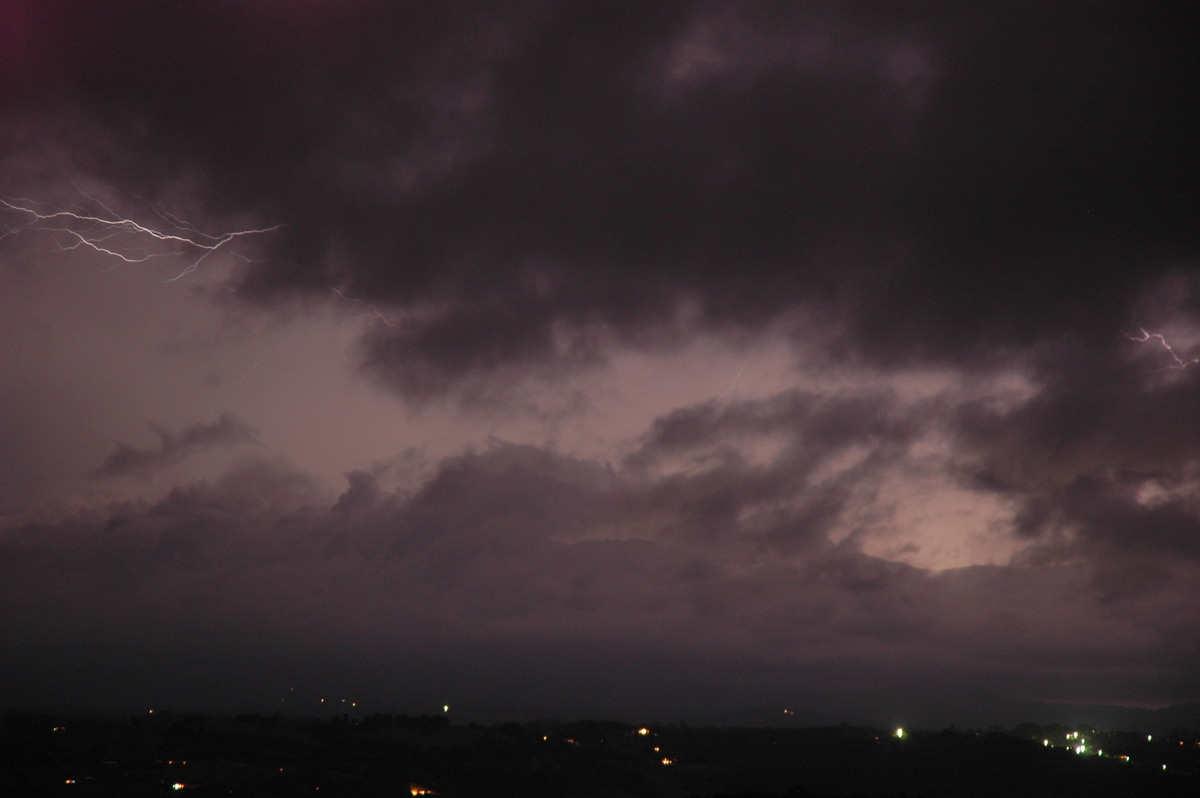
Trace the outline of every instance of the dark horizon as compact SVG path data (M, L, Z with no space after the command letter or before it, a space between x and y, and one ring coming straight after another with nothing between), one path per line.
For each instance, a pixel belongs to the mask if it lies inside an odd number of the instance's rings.
M353 694L368 708L451 704L706 715L807 703L816 711L998 715L1030 705L1193 706L1200 698L1200 251L1195 135L1185 113L1198 95L1197 6L1096 3L783 2L426 4L375 0L9 0L0 12L0 695L31 704L239 708L291 686Z
M0 711L12 714L67 718L165 718L186 716L280 718L302 721L347 717L355 721L375 717L434 718L457 726L553 723L604 722L638 726L678 726L702 728L759 728L806 729L844 726L929 733L947 729L967 731L1010 731L1031 725L1158 735L1200 734L1200 702L1152 708L1101 704L1060 704L1020 700L993 693L961 693L933 701L922 695L893 696L877 690L794 700L784 706L760 704L720 708L702 707L635 706L619 709L591 706L543 706L467 701L454 704L438 704L418 698L365 701L291 689L284 692L285 698L266 698L222 705L202 702L175 704L159 702L152 706L65 702L36 704L9 701Z
M276 795L392 796L396 794L530 798L534 796L590 798L781 798L845 796L891 798L907 795L944 798L1022 795L1026 798L1083 798L1192 795L1200 756L1200 735L1163 735L1026 724L1016 729L920 731L900 728L863 728L844 724L821 728L732 728L584 721L451 725L444 716L376 715L302 720L254 714L220 717L172 714L124 718L67 718L6 714L0 717L0 789L23 794L152 796L165 794Z

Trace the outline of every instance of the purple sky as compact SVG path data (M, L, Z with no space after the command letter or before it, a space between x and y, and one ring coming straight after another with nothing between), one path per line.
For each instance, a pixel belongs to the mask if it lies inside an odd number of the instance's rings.
M1184 121L1198 94L1195 8L1112 3L475 3L10 0L0 5L0 664L7 702L236 707L300 691L355 696L368 708L409 709L459 702L620 712L836 703L831 697L876 689L919 697L985 690L1019 699L1161 705L1200 698L1200 283L1195 130Z

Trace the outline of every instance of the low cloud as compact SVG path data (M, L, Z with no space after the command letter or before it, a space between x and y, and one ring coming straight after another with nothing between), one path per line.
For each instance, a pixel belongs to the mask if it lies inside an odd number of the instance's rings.
M1140 695L1193 688L1197 652L1177 631L1200 625L1200 614L1179 604L1200 571L1197 560L1179 558L1194 539L1194 506L1175 498L1145 509L1107 484L1075 484L1058 491L1019 489L1028 551L1011 564L926 569L868 554L862 548L879 518L863 511L886 473L915 467L910 447L937 418L922 405L875 393L834 402L790 392L766 400L680 410L653 423L631 462L619 466L502 441L443 460L409 491L385 489L370 471L353 471L341 497L325 495L311 479L279 462L248 460L219 480L178 487L156 502L129 502L51 525L8 527L2 537L6 636L45 648L60 638L138 650L165 644L181 625L194 630L217 660L238 659L259 644L266 661L307 640L306 680L365 650L406 674L409 649L446 671L428 683L467 690L454 674L456 657L489 656L498 664L474 675L494 690L541 673L546 692L526 685L514 699L565 701L566 682L553 663L640 661L642 673L623 673L629 695L652 691L671 662L679 684L703 684L706 669L744 674L726 685L730 696L780 682L784 670L812 685L867 687L941 677L977 689L999 679L1026 695L1062 695L1081 672L1112 688ZM736 453L763 435L785 437L779 453L757 464ZM605 678L577 685L579 703L604 702ZM662 469L661 457L708 448L719 453ZM839 422L836 407L875 408ZM858 444L874 455L845 457ZM1102 699L1099 687L1078 697ZM243 630L225 640L220 629Z

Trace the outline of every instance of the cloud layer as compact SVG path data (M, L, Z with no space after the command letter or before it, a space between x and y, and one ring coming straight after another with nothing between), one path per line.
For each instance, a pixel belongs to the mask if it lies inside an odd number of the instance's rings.
M671 322L686 304L692 325L752 329L799 313L813 324L836 322L833 344L878 365L933 359L967 367L1063 335L1103 353L1120 344L1111 332L1130 322L1130 297L1151 289L1194 256L1189 138L1177 119L1195 77L1195 59L1173 14L1117 6L1084 15L1082 8L979 10L896 9L890 15L852 5L786 4L751 11L722 3L597 11L573 4L512 6L477 14L463 6L421 12L375 3L211 9L189 3L120 19L86 2L55 23L30 11L40 41L75 40L48 64L32 43L17 64L36 83L8 101L36 120L47 96L118 145L102 154L70 142L101 176L158 194L166 181L198 177L209 212L289 225L263 261L248 267L237 282L242 295L269 302L331 287L396 314L395 325L379 325L363 341L363 365L406 397L437 396L512 366L566 370L604 358L614 346L667 346L681 333ZM9 124L9 139L25 145L23 125Z
M1041 698L1160 702L1195 696L1200 552L1200 291L1193 135L1180 118L1198 89L1193 11L1119 4L991 5L812 3L667 3L602 9L579 3L128 3L75 2L9 3L0 15L0 155L2 320L0 410L10 417L0 457L1 635L24 685L91 681L55 663L73 640L104 684L145 653L144 694L168 690L170 668L189 661L195 684L287 678L287 661L315 683L352 660L358 680L383 695L390 670L437 688L565 706L579 683L581 703L688 702L701 693L769 701L791 689L945 682ZM146 418L163 419L158 447L99 449L64 424L80 413L121 441ZM147 230L178 235L264 229L196 265ZM154 407L122 402L156 379ZM252 441L258 458L233 464L227 455ZM340 497L326 478L348 471Z

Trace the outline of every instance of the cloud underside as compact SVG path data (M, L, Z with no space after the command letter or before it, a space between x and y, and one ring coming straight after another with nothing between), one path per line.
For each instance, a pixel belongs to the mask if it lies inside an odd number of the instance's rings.
M73 165L145 197L187 180L209 217L286 225L235 278L241 296L269 304L336 290L387 317L362 338L363 369L413 401L441 397L521 374L561 374L604 361L615 349L674 346L699 329L755 332L781 321L829 350L884 368L936 361L970 369L1062 336L1098 353L1112 353L1137 297L1178 273L1195 277L1191 142L1175 113L1188 100L1196 60L1178 19L1139 9L1133 34L1123 7L1077 16L1037 9L883 14L852 6L786 5L754 10L716 4L597 10L573 6L509 6L473 16L458 7L413 17L384 3L335 13L317 8L242 10L232 20L200 7L112 22L105 14L73 28L82 40L44 65L35 46L15 63L68 96L71 119L58 122L31 91L7 98L19 113L6 136L17 149L45 151L45 135L71 149ZM67 121L90 133L67 139Z

